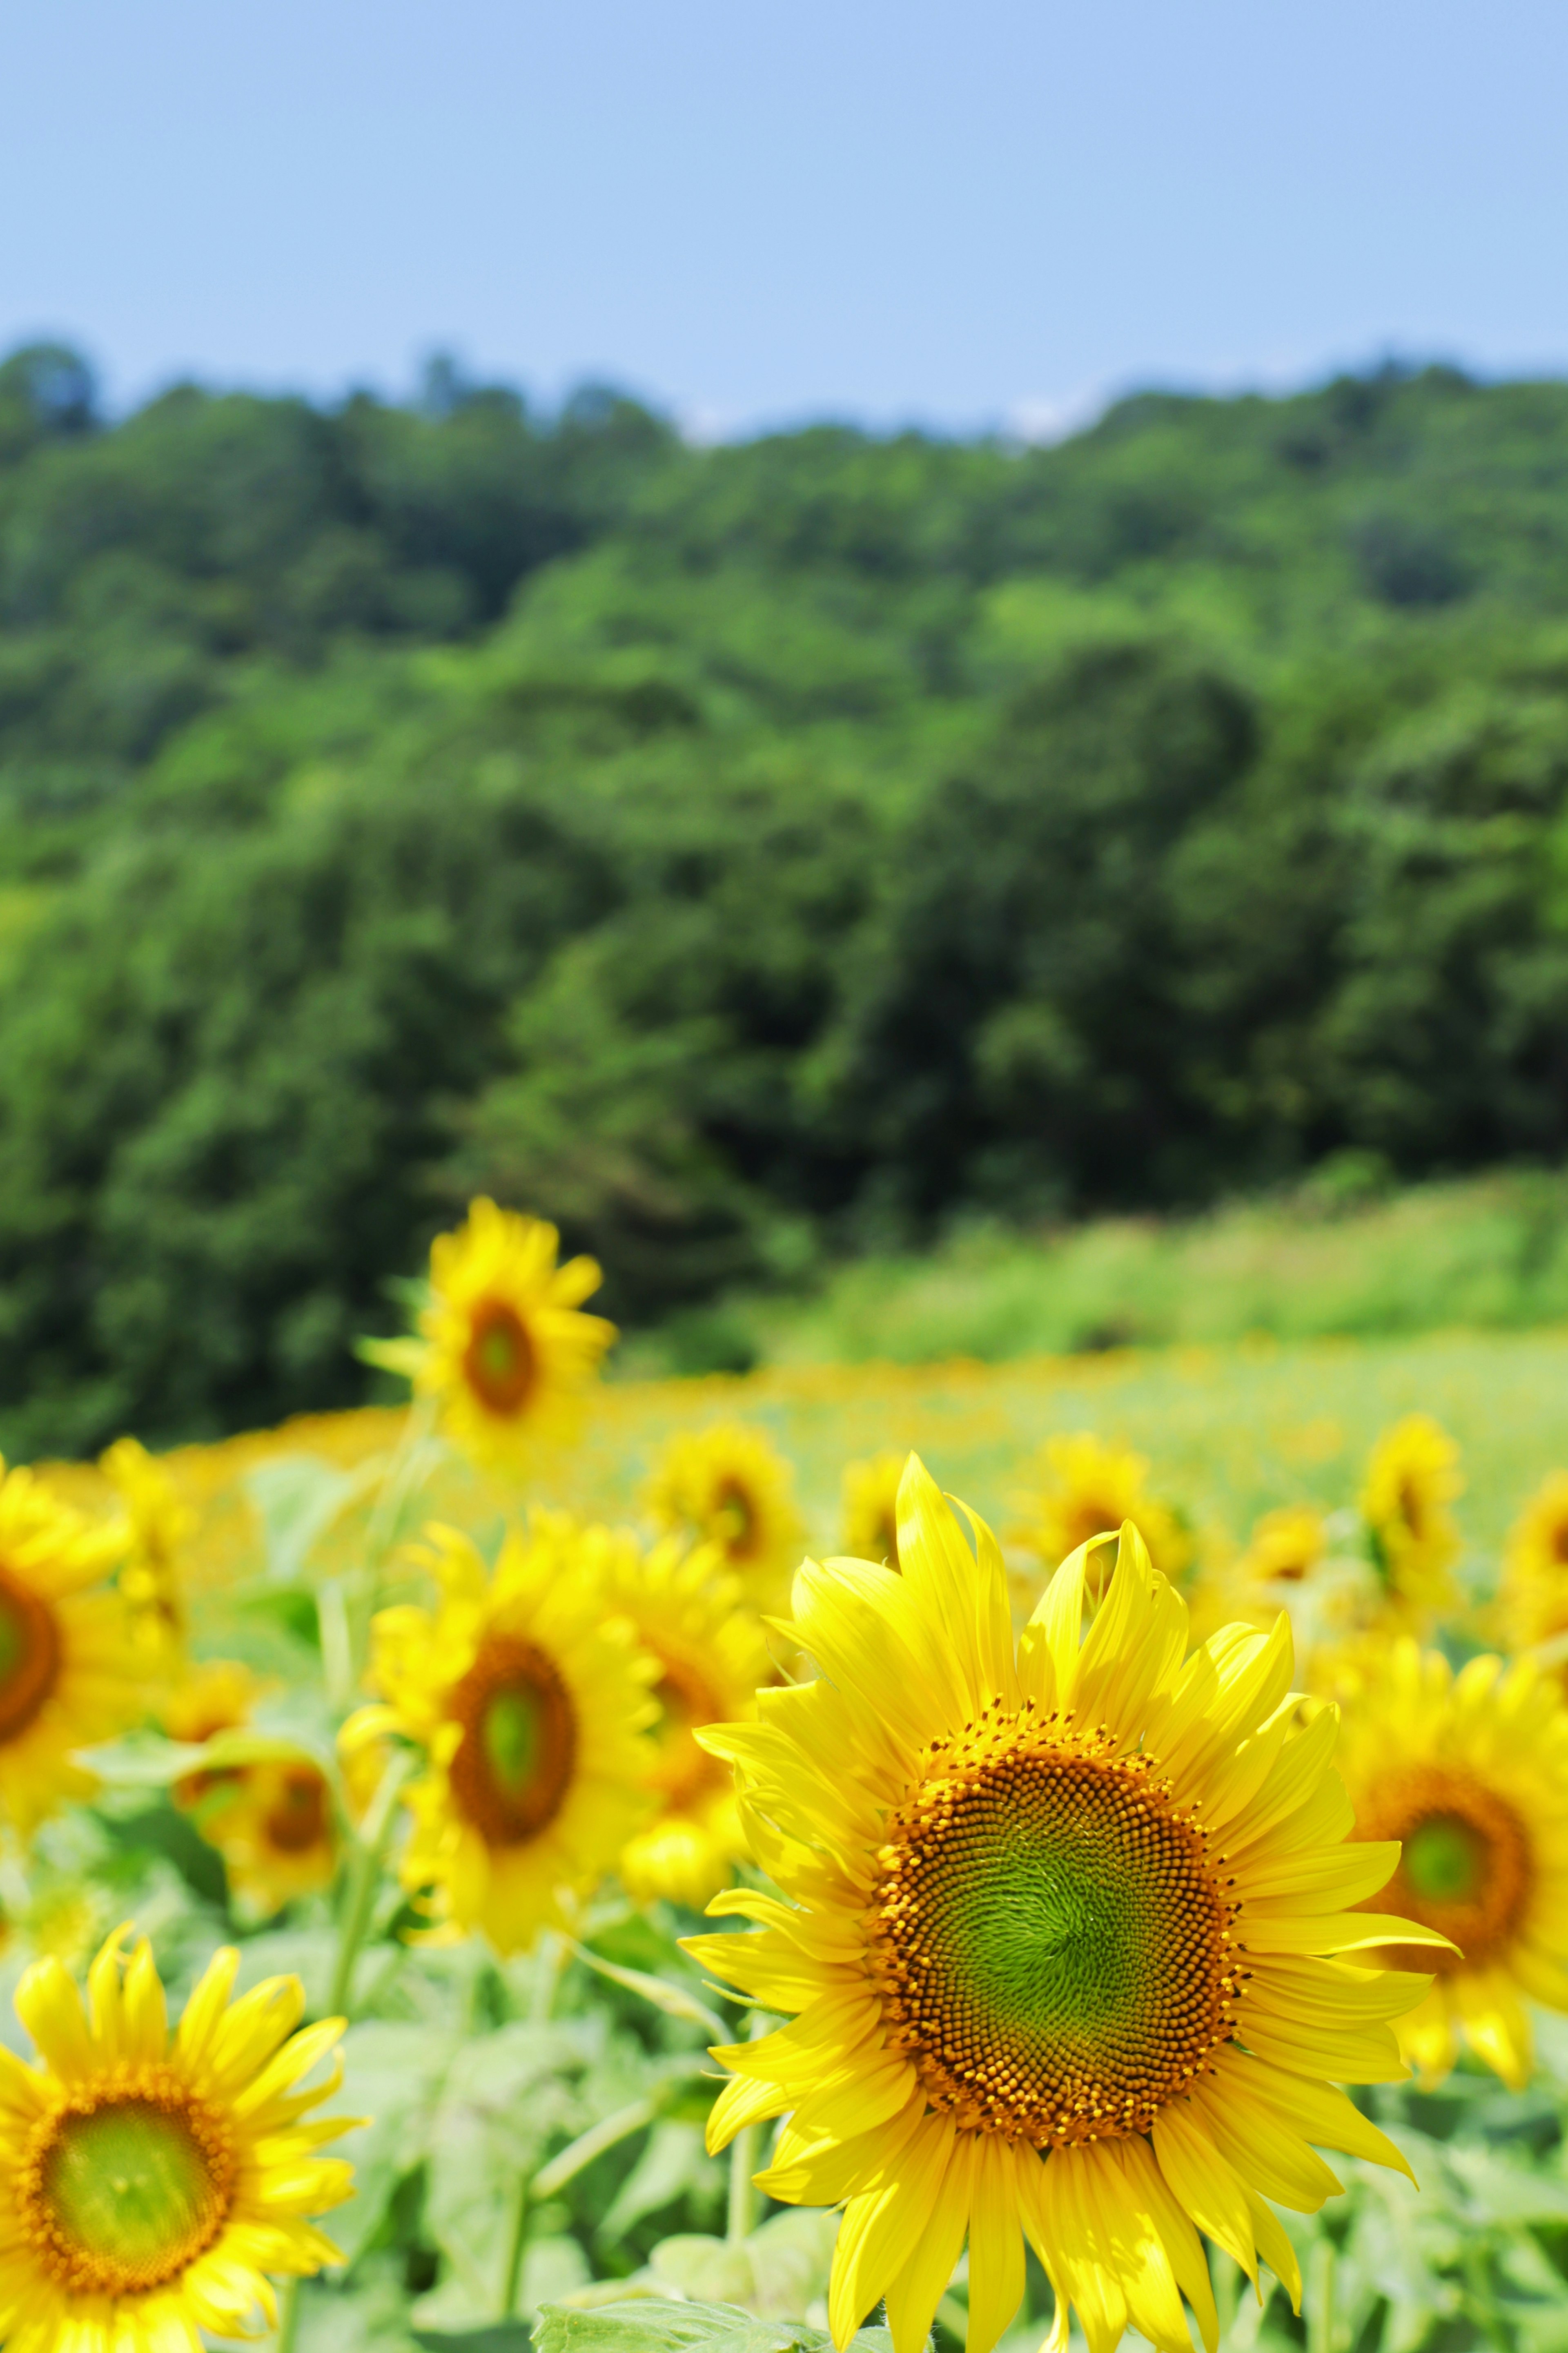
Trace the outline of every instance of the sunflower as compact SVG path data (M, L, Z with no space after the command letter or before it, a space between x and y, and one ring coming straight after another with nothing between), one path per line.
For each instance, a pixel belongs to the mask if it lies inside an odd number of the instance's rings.
M1387 1649L1347 1696L1343 1761L1360 1839L1402 1841L1403 1855L1388 1893L1402 1912L1436 1930L1458 1948L1426 1959L1437 1973L1427 1997L1396 2028L1406 2060L1429 2084L1453 2067L1460 2038L1512 2088L1521 2088L1532 2072L1532 2035L1523 1997L1568 2012L1568 1714L1556 1682L1526 1661L1507 1667L1496 1655L1473 1658L1456 1676L1445 1658L1406 1639Z
M644 1503L658 1527L717 1548L752 1599L764 1604L784 1593L785 1578L798 1562L805 1532L793 1499L793 1471L761 1431L731 1422L677 1435L668 1441L644 1493Z
M1510 1648L1531 1651L1553 1645L1553 1662L1561 1677L1568 1682L1568 1659L1562 1638L1568 1633L1568 1472L1552 1472L1511 1527L1504 1549L1496 1617Z
M202 1836L222 1857L231 1889L248 1911L268 1917L290 1901L330 1885L337 1871L340 1846L330 1783L318 1764L300 1752L199 1769L175 1783L173 1794ZM162 1719L172 1738L204 1743L220 1733L247 1727L260 1687L246 1667L230 1662L210 1662L195 1670L165 1702Z
M875 1561L898 1570L897 1498L905 1459L896 1452L885 1452L870 1460L848 1463L843 1477L844 1551L848 1555Z
M182 1503L168 1472L132 1437L122 1437L105 1451L99 1462L124 1505L129 1531L129 1548L117 1582L129 1609L132 1634L160 1665L177 1665L183 1653L186 1632L186 1614L180 1571L180 1556L195 1527L196 1516Z
M1034 1465L1041 1486L1015 1498L1015 1507L1026 1516L1013 1533L1016 1539L1051 1567L1094 1536L1117 1530L1130 1519L1137 1527L1156 1567L1167 1577L1179 1578L1189 1564L1192 1547L1185 1530L1172 1511L1145 1492L1150 1465L1146 1458L1128 1449L1111 1447L1089 1432L1047 1440Z
M1412 1413L1380 1435L1369 1458L1360 1505L1387 1590L1385 1616L1390 1630L1421 1635L1458 1599L1450 1570L1460 1548L1458 1530L1447 1505L1464 1491L1457 1444L1432 1418Z
M398 1735L424 1746L429 1771L405 1793L415 1822L401 1873L445 1934L479 1928L503 1956L531 1943L542 1926L569 1924L574 1903L598 1884L650 1810L647 1786L654 1759L647 1731L658 1713L647 1687L658 1675L658 1661L638 1647L631 1624L607 1606L605 1589L613 1539L608 1531L543 1513L505 1539L492 1577L468 1536L434 1526L423 1556L442 1588L438 1611L403 1605L376 1618L371 1680L384 1703L360 1710L342 1731L345 1752Z
M722 1573L710 1550L685 1555L679 1538L667 1539L646 1556L628 1535L613 1541L606 1581L606 1602L627 1620L659 1670L651 1692L659 1710L653 1729L652 1786L660 1811L627 1842L620 1859L620 1879L637 1901L664 1898L698 1908L731 1878L732 1862L746 1851L731 1772L699 1746L693 1734L702 1725L750 1715L756 1688L772 1672L761 1620L742 1601L739 1579Z
M216 1953L170 2036L162 1987L146 1941L123 1955L124 1927L106 1942L89 1973L87 2013L74 1982L58 1958L39 1961L20 1980L15 2007L41 2056L33 2067L5 2050L0 2057L0 2333L10 2353L200 2353L203 2330L227 2337L254 2333L257 2306L276 2325L277 2305L268 2274L302 2276L342 2257L309 2219L352 2194L352 2166L317 2154L351 2119L307 2120L306 2112L332 2093L341 2072L314 2092L292 2089L338 2042L344 2021L334 2019L294 2033L305 2003L298 1978L272 1978L230 2005L239 1956L232 1947Z
M760 2186L786 2203L845 2203L828 2305L838 2347L884 2295L897 2353L919 2348L968 2233L971 2353L988 2353L1021 2300L1026 2236L1055 2284L1059 2347L1075 2306L1092 2353L1109 2353L1129 2324L1165 2353L1190 2353L1184 2293L1211 2349L1217 2326L1199 2228L1256 2276L1260 2255L1300 2300L1298 2263L1268 2199L1310 2211L1340 2186L1310 2143L1407 2169L1397 2149L1324 2079L1377 2081L1404 2074L1388 2019L1412 2004L1428 1981L1337 1957L1435 1933L1351 1909L1387 1878L1398 1851L1343 1843L1352 1813L1331 1767L1334 1712L1302 1728L1291 1701L1289 1628L1227 1630L1186 1657L1186 1609L1127 1525L1103 1600L1085 1629L1089 1547L1064 1563L1016 1648L1000 1552L989 1529L972 1518L978 1557L921 1465L911 1457L900 1496L900 1577L863 1563L805 1564L795 1584L795 1635L822 1669L820 1680L758 1694L759 1723L700 1734L703 1746L734 1761L755 1857L784 1895L733 1890L709 1907L761 1923L760 1933L689 1939L698 1962L792 2024L716 2053L732 2072L709 2126L715 2149L753 2120L788 2116Z
M0 1467L0 1808L25 1835L63 1799L89 1796L98 1784L71 1760L72 1752L110 1737L142 1711L148 1662L132 1644L121 1595L102 1587L126 1550L125 1527L95 1525L57 1497L30 1471Z
M475 1459L504 1472L521 1468L540 1442L559 1442L574 1433L585 1393L616 1331L605 1318L580 1313L580 1303L600 1286L601 1269L584 1255L558 1265L559 1232L549 1223L501 1208L482 1196L472 1202L464 1226L434 1240L430 1255L430 1302L418 1316L418 1336L363 1345L366 1359L411 1378L415 1391L438 1399L446 1434Z

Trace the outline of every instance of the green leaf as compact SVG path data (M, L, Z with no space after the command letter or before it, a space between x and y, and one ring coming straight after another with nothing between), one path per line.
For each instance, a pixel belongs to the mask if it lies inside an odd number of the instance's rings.
M314 1546L347 1505L361 1482L318 1458L303 1455L277 1457L252 1469L245 1482L261 1523L268 1574L276 1583L299 1583Z
M534 2353L833 2353L829 2335L797 2322L761 2321L735 2306L664 2301L651 2297L579 2309L546 2305L540 2310L534 2329ZM856 2353L892 2353L889 2332L876 2328L860 2332L852 2342Z
M76 1753L76 1760L104 1781L118 1787L163 1787L203 1770L218 1770L267 1762L304 1762L325 1770L330 1759L297 1738L252 1727L222 1732L202 1744L179 1743L151 1733L140 1733Z
M608 1961L585 1946L566 1939L572 1953L594 1972L639 1997L668 2015L694 2023L715 2042L727 2042L732 2039L732 2030L710 2009L685 1989L658 1977Z
M347 2111L371 2119L333 2147L354 2164L354 2195L334 2213L334 2237L351 2263L373 2238L398 2184L423 2161L429 2146L437 2098L454 2048L450 2037L426 2026L390 2022L372 2022L352 2028L344 2039L345 2078L342 2102Z

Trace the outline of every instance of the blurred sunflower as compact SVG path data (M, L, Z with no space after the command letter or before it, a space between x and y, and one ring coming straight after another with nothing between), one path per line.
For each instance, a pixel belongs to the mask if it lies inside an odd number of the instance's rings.
M442 1588L437 1611L403 1605L375 1619L371 1681L385 1703L362 1709L342 1729L344 1753L391 1736L408 1737L426 1750L429 1771L405 1792L415 1826L401 1862L405 1884L422 1894L441 1932L480 1928L501 1955L527 1947L544 1925L568 1925L572 1905L606 1875L649 1810L650 1726L658 1712L647 1687L658 1676L658 1662L638 1646L631 1625L605 1603L605 1574L613 1541L608 1531L542 1513L504 1542L492 1577L469 1538L449 1528L433 1527L423 1556Z
M317 1763L302 1754L272 1757L198 1770L175 1783L173 1795L203 1838L222 1857L230 1886L246 1909L268 1917L289 1902L330 1885L337 1870L340 1844L330 1783ZM195 1670L168 1698L162 1712L164 1729L175 1739L200 1742L247 1726L260 1687L247 1668L231 1662L211 1662Z
M730 1422L698 1432L679 1432L668 1440L643 1493L643 1500L657 1526L717 1549L752 1600L763 1607L787 1590L786 1577L798 1562L805 1534L794 1500L792 1470L761 1430Z
M123 1928L105 1944L89 1973L88 2010L61 1962L47 1958L26 1972L15 2007L42 2056L37 2068L0 2051L0 2336L13 2353L201 2353L204 2330L228 2338L256 2332L257 2306L276 2326L277 2304L268 2274L306 2275L342 2258L310 2219L352 2194L352 2167L317 2152L352 2120L307 2120L307 2112L333 2092L342 2068L318 2091L292 2089L338 2042L344 2022L334 2019L294 2033L305 2003L298 1978L273 1978L229 2005L239 1954L231 1948L216 1954L171 2038L162 1987L146 1941L122 1955Z
M1230 1567L1204 1577L1194 1607L1207 1630L1232 1619L1267 1629L1282 1608L1289 1616L1298 1663L1315 1690L1321 1660L1374 1621L1385 1599L1381 1583L1365 1559L1344 1545L1331 1549L1331 1524L1314 1505L1292 1505L1265 1514L1255 1524L1246 1551Z
M1117 1530L1130 1519L1137 1527L1158 1571L1175 1581L1188 1567L1193 1549L1187 1533L1171 1509L1147 1494L1148 1459L1128 1449L1110 1446L1091 1433L1048 1439L1033 1465L1040 1485L1014 1498L1015 1508L1025 1516L1012 1533L1016 1542L1036 1553L1049 1570L1095 1535Z
M600 1268L585 1255L557 1265L559 1237L554 1226L500 1208L482 1196L472 1202L465 1225L435 1240L430 1251L429 1303L418 1315L418 1336L361 1344L365 1359L409 1377L416 1392L437 1398L446 1434L475 1459L502 1472L517 1471L540 1441L559 1443L574 1433L586 1391L616 1333L612 1323L580 1312L580 1303L601 1285Z
M1513 2089L1522 2087L1532 2069L1533 2041L1523 1996L1568 2012L1568 1715L1556 1683L1525 1662L1508 1668L1495 1656L1473 1658L1456 1677L1447 1660L1407 1639L1383 1651L1346 1705L1342 1754L1360 1839L1402 1841L1402 1857L1387 1894L1400 1911L1448 1938L1458 1950L1422 1957L1437 1974L1426 2000L1397 2024L1405 2057L1429 2084L1452 2068L1461 2039Z
M898 1570L897 1498L905 1459L896 1452L884 1452L870 1460L850 1462L843 1476L843 1546L847 1555L880 1563Z
M756 1858L784 1896L733 1890L709 1907L761 1923L760 1933L701 1936L686 1947L700 1964L792 2024L716 2053L732 2071L709 2126L715 2149L752 2121L787 2116L761 2187L787 2203L844 2204L828 2305L838 2347L883 2296L897 2353L918 2353L968 2234L970 2353L989 2353L1022 2295L1026 2237L1058 2294L1057 2347L1075 2306L1092 2353L1108 2353L1129 2325L1166 2353L1191 2353L1184 2294L1211 2349L1218 2328L1199 2226L1256 2277L1260 2255L1300 2301L1297 2259L1268 2198L1310 2211L1340 2186L1311 2143L1408 2170L1399 2152L1328 2080L1393 2080L1404 2073L1388 2020L1416 2000L1427 1980L1332 1957L1426 1931L1352 1910L1389 1875L1397 1850L1343 1844L1352 1813L1331 1767L1332 1712L1303 1729L1291 1704L1289 1621L1266 1635L1233 1627L1186 1656L1187 1610L1128 1525L1106 1595L1085 1631L1088 1548L1073 1553L1014 1648L1002 1557L989 1528L970 1517L975 1546L912 1458L899 1499L901 1577L863 1563L805 1564L795 1583L795 1632L821 1679L758 1694L758 1724L701 1732L701 1745L733 1760Z
M630 1536L615 1540L606 1581L606 1603L629 1621L659 1670L651 1693L659 1711L652 1728L654 1757L649 1778L660 1810L626 1845L620 1859L620 1879L637 1901L664 1898L698 1908L731 1878L732 1862L746 1851L731 1771L699 1746L693 1734L704 1725L750 1715L756 1688L772 1672L762 1623L742 1599L739 1579L724 1574L711 1550L685 1555L679 1538L668 1539L645 1557Z
M0 1467L0 1807L25 1836L61 1800L90 1795L96 1785L90 1775L70 1761L72 1752L107 1739L133 1721L144 1705L149 1661L131 1641L122 1597L104 1585L126 1550L126 1528L96 1525L57 1498L30 1471Z
M1497 1610L1498 1621L1510 1648L1527 1651L1559 1642L1568 1631L1568 1472L1556 1472L1549 1476L1513 1525L1505 1544ZM1568 1682L1568 1657L1553 1661L1559 1678Z
M126 1512L130 1543L118 1582L128 1609L132 1635L162 1666L177 1666L184 1651L187 1623L179 1557L195 1525L195 1514L182 1503L169 1473L132 1437L121 1437L100 1456L100 1467L115 1489Z
M1430 1416L1412 1413L1381 1434L1369 1457L1360 1506L1387 1590L1385 1616L1393 1630L1420 1635L1458 1599L1450 1571L1460 1548L1458 1533L1447 1506L1464 1489L1457 1444Z
M1310 1579L1327 1554L1327 1535L1323 1514L1310 1504L1276 1509L1261 1516L1254 1525L1247 1551L1238 1566L1238 1577L1251 1587L1270 1588L1300 1584Z

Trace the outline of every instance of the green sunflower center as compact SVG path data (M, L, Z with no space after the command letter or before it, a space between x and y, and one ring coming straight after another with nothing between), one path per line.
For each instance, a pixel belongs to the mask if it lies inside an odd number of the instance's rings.
M745 1557L752 1548L757 1533L758 1516L753 1499L738 1481L731 1479L722 1482L713 1500L712 1532L731 1559Z
M482 1644L471 1668L452 1692L448 1706L464 1731L449 1769L453 1800L490 1845L515 1845L536 1836L557 1814L572 1784L576 1757L576 1717L567 1691L552 1661L537 1646L520 1636L490 1635Z
M217 2237L227 2213L235 2166L226 2134L216 2118L182 2088L161 2081L142 2092L78 2093L68 2111L48 2120L19 2178L20 2211L32 2242L57 2282L77 2294L121 2296L147 2293L180 2275Z
M1449 1938L1457 1952L1398 1948L1389 1964L1447 1975L1484 1963L1511 1944L1527 1922L1536 1879L1535 1846L1530 1829L1510 1799L1458 1759L1453 1764L1422 1763L1389 1770L1358 1808L1357 1837L1402 1842L1398 1871L1377 1900L1392 1913L1416 1919Z
M1474 1826L1458 1816L1436 1816L1419 1824L1405 1846L1403 1861L1407 1881L1418 1895L1429 1902L1461 1902L1473 1900L1482 1888L1486 1868L1486 1845Z
M526 1326L514 1309L503 1300L486 1299L475 1309L463 1364L469 1384L490 1411L505 1416L515 1415L526 1403L535 1385L536 1365L534 1349Z
M55 1688L62 1661L58 1622L47 1601L0 1566L0 1743L18 1737L30 1726Z
M896 2042L909 2052L931 2099L968 2128L986 2128L1043 2146L1116 2137L1147 2129L1160 2107L1188 2086L1213 2047L1233 2032L1238 1980L1228 1905L1210 1871L1202 1833L1173 1811L1167 1795L1138 1763L1117 1759L1096 1742L1043 1746L1024 1728L1024 1743L964 1762L944 1758L892 1821L877 1897L875 1955Z

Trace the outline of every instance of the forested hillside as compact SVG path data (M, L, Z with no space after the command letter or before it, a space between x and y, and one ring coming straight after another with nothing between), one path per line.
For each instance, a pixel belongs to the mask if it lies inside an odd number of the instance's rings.
M472 1189L543 1208L605 1261L609 1311L645 1321L731 1284L795 1277L825 1253L907 1248L967 1208L1028 1219L1117 1206L1180 1206L1285 1180L1350 1145L1409 1176L1563 1153L1568 1142L1568 385L1476 385L1449 369L1345 379L1291 400L1138 396L1054 449L815 429L700 451L633 401L590 389L551 416L438 366L408 408L359 396L336 407L182 388L110 425L73 354L33 349L0 367L0 1429L8 1447L88 1447L132 1423L152 1439L251 1424L364 1394L352 1339L394 1320L385 1288Z

